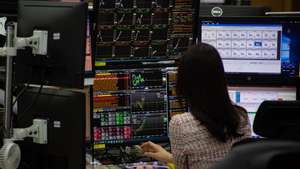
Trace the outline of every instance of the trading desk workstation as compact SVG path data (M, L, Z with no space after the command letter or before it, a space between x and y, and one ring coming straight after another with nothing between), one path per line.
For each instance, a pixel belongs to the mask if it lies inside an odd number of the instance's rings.
M295 16L261 16L270 9L263 7L224 6L219 4L217 11L221 8L223 16L215 16L221 13L213 13L213 6L200 4L198 0L141 0L137 1L131 0L122 1L94 0L92 5L82 2L18 1L18 13L15 18L0 16L0 31L3 25L4 33L0 33L4 46L0 51L0 90L1 115L3 119L1 133L2 141L0 153L5 158L0 160L0 168L40 169L45 168L53 169L134 168L149 166L162 169L175 168L172 164L164 163L145 157L137 145L150 141L160 144L170 151L168 124L173 115L186 113L189 109L184 99L176 96L177 60L188 47L199 42L207 43L215 47L221 55L227 78L229 95L233 103L242 106L247 110L251 125L260 106L264 101L295 101L299 99L300 55L300 18ZM258 134L252 131L252 138L262 138ZM195 78L206 79L195 74Z

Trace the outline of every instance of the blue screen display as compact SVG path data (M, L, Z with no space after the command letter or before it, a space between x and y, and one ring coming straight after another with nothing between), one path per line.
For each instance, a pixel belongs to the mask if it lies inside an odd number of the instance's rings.
M282 65L282 74L286 75L287 76L298 76L299 74L299 70L300 50L300 40L299 42L300 35L300 23L283 23L283 30L282 34L281 47L280 54Z
M300 46L300 21L295 20L276 19L266 19L266 18L259 20L261 18L244 20L238 18L236 19L208 19L200 21L198 41L210 44L218 50L222 58L226 73L251 74L262 74L288 78L293 77L299 77Z

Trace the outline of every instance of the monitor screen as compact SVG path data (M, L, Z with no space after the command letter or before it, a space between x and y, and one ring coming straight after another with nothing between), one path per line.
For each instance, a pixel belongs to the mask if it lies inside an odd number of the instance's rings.
M298 50L300 47L300 42L298 37L300 36L300 19L292 18L280 18L254 17L252 18L221 18L215 19L211 18L201 19L200 28L199 41L210 44L216 48L221 55L226 73L232 75L237 75L241 76L245 75L254 76L268 76L277 77L281 79L291 79L299 76L299 69L300 51Z
M100 143L109 144L138 144L150 140L155 142L168 141L168 123L167 98L166 75L165 69L155 68L157 69L135 69L98 71L97 70L93 88L93 107L94 111L93 124L94 140L96 144Z
M157 0L153 1L149 0L139 0L119 1L103 0L94 7L99 8L96 18L95 43L95 65L96 69L110 69L109 66L113 64L115 68L121 68L124 63L125 62L135 66L139 66L145 62L154 62L173 60L183 53L193 42L193 24L194 18L197 18L196 9L198 6L196 1L188 0L183 1L181 0Z
M167 73L167 82L168 100L168 107L169 119L170 119L175 115L184 113L188 111L188 106L186 100L182 97L177 96L176 88L177 74L177 67L169 67Z
M229 94L232 101L236 104L240 106L241 106L247 110L251 126L253 126L255 115L261 103L266 100L275 101L292 101L297 99L297 91L296 87L229 87ZM255 133L252 134L255 135Z

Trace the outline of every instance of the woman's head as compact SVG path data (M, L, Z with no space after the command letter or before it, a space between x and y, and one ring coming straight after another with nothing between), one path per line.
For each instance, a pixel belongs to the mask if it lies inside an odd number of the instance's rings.
M219 54L215 48L207 44L201 43L199 44L188 49L188 50L180 60L178 69L177 86L177 95L181 96L186 99L191 109L191 112L195 118L202 122L207 128L211 134L221 141L226 141L228 137L233 137L238 136L237 129L239 125L239 117L230 100L227 89L227 85L224 73L224 68Z

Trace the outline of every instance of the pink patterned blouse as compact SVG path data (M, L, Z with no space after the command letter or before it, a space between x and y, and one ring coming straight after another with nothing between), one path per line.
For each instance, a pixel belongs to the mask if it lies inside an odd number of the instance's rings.
M244 138L251 136L251 129L248 117L246 114L242 116L241 120L242 119L239 131L239 133L244 133L244 136L234 139L229 140L225 143L219 141L210 134L204 125L194 118L191 113L186 113L174 116L170 122L169 129L171 144L171 149L176 169L207 169L209 168L218 161L224 158L224 157L229 151L234 143Z

